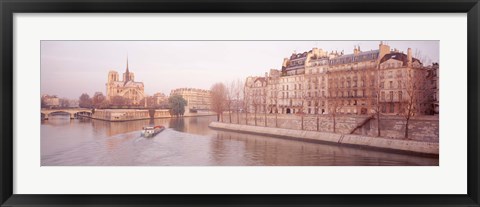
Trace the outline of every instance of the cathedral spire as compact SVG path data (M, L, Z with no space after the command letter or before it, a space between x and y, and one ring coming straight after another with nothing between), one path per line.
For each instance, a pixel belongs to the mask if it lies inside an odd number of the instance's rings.
M128 64L128 53L127 56L127 61L126 66L125 81L124 79L125 83L129 81L130 79L129 69Z

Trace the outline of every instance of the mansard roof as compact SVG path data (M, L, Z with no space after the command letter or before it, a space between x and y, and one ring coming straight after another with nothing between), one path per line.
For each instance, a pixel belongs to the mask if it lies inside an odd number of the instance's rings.
M406 66L408 63L408 56L406 54L398 52L394 52L384 55L380 61L380 64L391 59L393 59L398 60L403 62L403 66ZM421 63L418 59L414 58L412 58L412 62L417 62L421 64Z
M290 60L298 59L303 58L305 58L307 56L308 52L304 52L302 53L294 53L290 56ZM311 52L311 51L312 50L308 51Z
M356 55L352 54L344 55L337 57L333 58L330 60L330 64L333 65L347 64L357 62L361 62L375 60L377 59L379 54L379 50L373 50L369 51L361 52L360 53Z
M262 83L266 82L266 78L264 77L259 77L257 78L253 81L254 83L258 81L262 82Z

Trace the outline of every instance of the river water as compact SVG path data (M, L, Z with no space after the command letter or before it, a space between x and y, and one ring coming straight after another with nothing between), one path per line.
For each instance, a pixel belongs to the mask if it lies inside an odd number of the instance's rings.
M51 116L41 124L41 166L332 166L394 165L398 166L429 165L437 166L439 162L438 158L434 158L377 151L351 147L326 144L310 143L283 139L272 137L213 130L208 128L208 124L217 118L213 116L132 121L126 122L109 122L86 119L76 119L70 120L68 116ZM153 138L144 138L139 135L142 127L148 125L163 125L168 128Z

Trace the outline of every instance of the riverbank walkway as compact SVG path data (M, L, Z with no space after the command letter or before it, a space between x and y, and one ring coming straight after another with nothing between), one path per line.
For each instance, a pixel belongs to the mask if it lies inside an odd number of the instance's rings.
M212 122L209 126L210 128L237 132L286 138L294 140L316 142L325 142L335 144L350 145L360 147L367 147L388 150L407 152L411 153L438 156L439 152L439 143L417 141L405 139L397 139L378 137L374 137L361 135L333 133L329 132L310 131L269 127L268 127L234 124L217 122Z

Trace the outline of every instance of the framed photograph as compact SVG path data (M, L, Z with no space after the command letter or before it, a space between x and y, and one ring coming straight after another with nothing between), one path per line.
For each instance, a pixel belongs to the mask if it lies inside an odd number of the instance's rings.
M1 131L1 206L118 206L211 206L364 206L379 205L420 206L479 206L478 95L479 4L477 0L457 2L452 0L402 2L394 1L258 1L254 2L232 1L99 1L77 2L39 0L35 1L1 1L2 126Z

